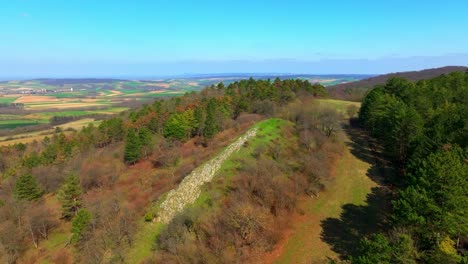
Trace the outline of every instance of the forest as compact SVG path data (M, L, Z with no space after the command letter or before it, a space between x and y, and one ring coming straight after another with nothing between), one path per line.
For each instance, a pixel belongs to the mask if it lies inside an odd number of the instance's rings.
M298 204L305 199L314 199L332 183L336 163L346 147L342 130L344 117L334 109L321 105L317 99L328 96L325 87L302 80L259 80L250 79L208 86L199 92L191 92L179 97L161 98L149 104L106 118L98 125L90 124L78 131L55 131L52 137L26 144L0 147L0 263L261 263L276 247L290 226L291 216L304 214ZM379 152L391 170L382 181L387 193L388 205L380 208L382 223L370 233L354 234L353 249L342 255L340 260L330 258L330 263L467 263L466 252L468 245L468 170L467 165L468 145L468 72L454 72L426 80L412 81L395 77L369 91L363 100L358 116L349 121L356 131L365 131L376 140ZM167 224L158 222L161 203L169 191L175 188L194 170L205 163L252 127L256 127L257 135L243 144L239 152L228 158L213 181L204 185L195 203L186 207ZM357 107L347 108L349 118L355 116ZM326 235L330 228L325 225L322 238L329 242Z
M175 187L190 172L259 120L266 120L268 128L259 135L260 143L247 142L244 147L248 154L235 160L236 166L230 170L232 176L217 181L218 188L206 189L207 198L201 207L190 207L162 229L159 235L151 239L151 254L141 259L149 263L212 262L231 263L235 260L251 261L272 249L285 225L289 213L294 211L296 200L302 196L313 196L326 187L334 161L341 153L339 125L342 118L336 111L315 104L315 98L327 95L322 85L300 80L257 80L251 79L233 82L226 86L222 83L183 96L156 100L152 103L105 120L98 125L89 124L81 130L66 134L59 130L42 141L1 147L0 166L1 181L0 194L0 263L32 263L39 262L66 263L124 263L133 262L128 253L138 245L137 236L143 219L151 223L158 217L153 205L168 191Z
M371 90L364 99L359 114L359 123L374 136L384 148L384 153L395 168L395 175L384 180L394 189L387 225L378 232L362 238L356 254L348 259L353 263L467 263L466 251L468 247L468 166L467 162L468 154L468 72L455 72L431 79L413 82L400 78L393 78Z

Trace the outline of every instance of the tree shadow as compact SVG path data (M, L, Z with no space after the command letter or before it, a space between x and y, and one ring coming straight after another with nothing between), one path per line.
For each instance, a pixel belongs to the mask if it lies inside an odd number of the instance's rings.
M367 175L372 180L381 185L387 185L391 182L394 173L390 162L384 157L384 150L382 146L364 130L345 124L343 129L350 139L350 141L345 143L349 148L352 155L365 162L371 164L371 168L368 170Z
M363 205L345 204L342 208L343 210L339 218L327 218L321 221L322 230L321 239L331 246L333 250L342 257L356 255L359 242L363 237L376 232L385 228L387 217L388 217L386 208L388 208L389 192L382 187L374 187L371 193L367 195L367 205Z
M366 173L366 175L380 186L374 187L367 196L365 205L346 204L342 206L342 212L339 218L329 218L322 220L321 224L322 228L321 239L332 247L333 251L339 254L341 259L351 256L356 256L359 243L362 238L373 233L384 230L387 225L391 194L390 190L387 186L389 181L388 180L393 174L392 170L388 162L381 156L382 150L373 139L368 136L365 132L359 129L350 127L347 125L343 128L351 140L347 143L351 153L357 158L372 165Z

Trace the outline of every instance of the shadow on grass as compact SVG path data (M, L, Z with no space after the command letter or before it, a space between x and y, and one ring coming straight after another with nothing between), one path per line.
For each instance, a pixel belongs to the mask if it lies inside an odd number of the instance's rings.
M372 165L365 175L380 185L371 189L371 193L367 195L365 205L346 204L342 206L343 210L339 218L330 218L324 219L321 223L322 228L321 239L332 247L333 251L339 254L342 259L356 255L359 243L362 238L372 233L385 229L388 217L389 202L391 197L389 189L385 186L387 181L385 179L391 176L392 172L386 161L380 155L381 150L372 139L359 129L353 128L347 126L343 127L351 140L352 141L347 143L352 154L359 159Z
M383 187L375 187L370 194L367 195L367 205L361 205L347 204L342 207L343 210L339 218L329 218L325 219L321 222L322 230L321 238L332 247L332 249L342 257L351 256L356 255L359 242L363 237L383 229L385 228L387 215L384 208L388 207L384 204L388 201L388 193Z

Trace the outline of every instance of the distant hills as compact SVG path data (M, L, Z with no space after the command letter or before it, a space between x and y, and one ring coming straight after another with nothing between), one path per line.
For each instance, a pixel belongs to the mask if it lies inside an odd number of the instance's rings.
M376 85L383 84L391 77L402 77L414 81L433 78L439 76L443 74L447 74L456 71L467 71L468 67L460 66L447 66L445 67L429 69L418 71L414 71L391 73L377 76L356 81L329 86L328 89L329 93L334 97L342 99L353 100L360 100L368 90Z

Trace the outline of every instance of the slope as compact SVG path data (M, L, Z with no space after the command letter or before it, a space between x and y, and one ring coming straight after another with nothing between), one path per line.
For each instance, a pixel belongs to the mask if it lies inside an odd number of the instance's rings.
M387 201L385 193L386 188L381 184L382 174L391 173L386 171L370 138L359 129L344 125L346 133L345 141L347 146L342 157L337 162L334 173L334 179L324 192L320 193L319 197L302 199L299 206L304 213L291 216L292 228L286 233L281 241L267 258L269 263L325 263L329 260L341 257L349 247L353 247L354 232L369 232L376 229L380 223L381 212L376 208L386 208Z
M390 78L395 77L399 77L406 78L412 81L416 81L426 79L430 79L438 76L443 74L447 74L455 71L459 71L463 72L468 70L468 67L462 66L449 66L445 67L437 68L423 70L419 71L399 72L386 74L357 81L353 82L345 83L327 87L328 92L329 91L330 95L336 98L351 100L360 100L365 95L366 91L375 86L376 85L383 84Z

